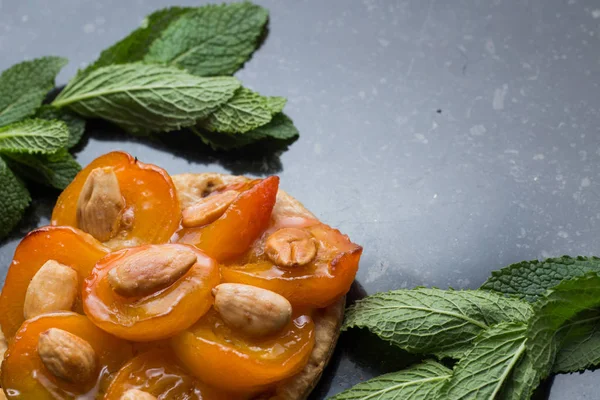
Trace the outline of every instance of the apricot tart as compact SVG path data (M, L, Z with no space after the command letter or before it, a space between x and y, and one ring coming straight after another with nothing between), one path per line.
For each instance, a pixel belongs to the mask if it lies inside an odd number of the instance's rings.
M57 201L50 226L33 230L18 246L0 297L0 324L8 345L0 375L2 390L8 399L63 399L86 398L125 400L164 399L305 399L319 379L337 341L347 293L355 277L362 248L335 229L322 223L296 200L280 189L278 176L256 179L211 173L168 175L165 171L122 152L113 152L100 157L81 171ZM5 347L1 338L0 353Z

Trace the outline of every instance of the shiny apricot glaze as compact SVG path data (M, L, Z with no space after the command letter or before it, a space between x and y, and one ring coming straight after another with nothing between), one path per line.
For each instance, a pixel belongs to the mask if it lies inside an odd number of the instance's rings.
M211 388L200 382L186 371L170 349L152 350L135 357L125 364L114 378L104 398L106 400L120 400L122 395L129 390L136 389L152 395L160 400L166 399L197 400L226 400L234 398L228 393Z
M258 338L251 338L229 328L223 321L215 310L211 309L206 315L190 328L171 339L172 347L178 357L191 372L202 381L214 387L245 393L258 392L273 383L294 375L304 367L310 356L314 343L314 324L308 315L296 315L293 320L278 333L268 337Z
M105 243L113 249L145 244L166 243L178 227L181 219L181 212L174 185L169 175L162 168L149 164L144 164L125 152L111 152L94 160L78 174L72 183L63 191L58 200L52 214L52 225L62 225L78 227L77 218L77 203L84 184L92 171L97 168L110 167L114 169L125 204L125 211L131 220L126 228L121 229L116 237Z
M211 293L212 288L219 284L220 276L219 268L216 262L201 251L191 246L176 244L165 244L161 245L149 245L125 249L110 254L98 262L84 284L83 293L83 305L85 313L100 328L116 336L133 341L152 341L167 338L189 327L208 311L214 300ZM152 247L169 246L191 250L197 257L196 263L180 278L171 285L154 293L137 297L125 297L116 293L109 283L108 273L122 259Z
M194 245L219 262L229 260L243 254L255 240L259 237L268 226L277 195L279 180L278 176L272 176L262 180L253 182L250 188L244 190L219 219L212 223L203 227L182 229L174 237L175 242Z
M347 236L332 228L314 219L288 218L279 221L269 228L244 256L234 262L222 266L222 282L241 283L259 287L273 291L285 297L295 306L319 308L326 307L348 292L357 272L360 258L362 251L362 247L351 242ZM292 227L306 231L317 241L317 252L315 257L309 264L287 268L276 265L268 258L264 251L265 239L278 229Z
M91 236L74 228L61 226L56 227L50 226L37 229L31 232L21 241L16 250L5 281L4 288L0 297L0 324L7 339L11 339L24 321L24 305L27 289L33 277L47 260L53 260L70 267L76 271L81 285L92 270L96 262L110 251ZM74 311L83 312L80 295L75 302Z
M99 329L87 317L71 312L61 312L63 313L46 314L26 321L18 331L8 349L3 364L1 379L2 387L9 399L35 399L39 400L52 399L92 398L106 391L111 375L117 372L132 356L131 346L125 341L116 338ZM97 360L95 376L98 378L85 383L69 383L53 375L44 365L37 351L39 335L51 328L58 328L75 335L88 342L95 351Z

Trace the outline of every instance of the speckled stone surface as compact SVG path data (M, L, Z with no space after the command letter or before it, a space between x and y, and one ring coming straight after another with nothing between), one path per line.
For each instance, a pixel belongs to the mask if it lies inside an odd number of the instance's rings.
M76 155L82 165L108 150L122 149L174 172L213 171L260 176L279 173L283 187L329 224L338 227L365 248L353 296L397 288L423 286L477 288L493 270L516 261L562 255L600 255L600 3L593 0L509 0L319 1L257 1L271 10L270 34L262 47L237 76L250 87L264 94L288 96L287 113L293 118L302 136L287 149L267 149L232 155L215 154L190 137L178 135L174 145L128 137L109 125L95 125ZM57 80L63 84L104 49L136 27L147 13L165 6L203 3L190 1L142 0L0 0L0 70L24 59L45 55L62 55L71 60ZM319 400L379 373L391 371L413 359L362 333L344 334L336 354L313 398ZM556 377L539 398L562 399L598 399L598 373ZM18 240L30 229L47 223L56 192L39 192L25 222L0 248L0 273L4 274Z

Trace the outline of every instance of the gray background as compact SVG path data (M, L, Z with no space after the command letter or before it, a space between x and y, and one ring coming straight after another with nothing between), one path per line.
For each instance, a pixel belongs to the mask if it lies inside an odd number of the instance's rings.
M365 249L357 279L367 293L417 285L476 289L494 269L522 260L553 256L600 254L600 108L600 3L591 0L467 1L452 0L376 1L257 1L271 11L270 34L262 48L237 76L248 86L265 94L289 97L287 109L302 135L288 150L247 151L242 154L223 155L210 152L198 141L183 137L183 145L173 146L128 137L106 124L95 128L76 156L83 165L108 150L121 149L166 168L168 172L213 171L255 175L280 174L283 186L326 222L341 229ZM57 81L63 84L103 49L133 30L147 13L167 5L199 4L204 2L156 0L0 0L0 70L22 60L45 55L61 55L71 59ZM314 398L324 398L371 376L394 369L413 359L360 333L346 334ZM1 245L0 269L4 272L23 233L35 226L46 224L56 193L36 191L37 200L17 232ZM550 393L550 399L598 399L598 373L556 377Z

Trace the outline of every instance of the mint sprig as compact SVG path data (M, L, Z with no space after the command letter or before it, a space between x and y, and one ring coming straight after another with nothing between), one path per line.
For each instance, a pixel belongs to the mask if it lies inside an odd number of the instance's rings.
M103 67L82 76L76 77L51 104L58 108L68 107L71 111L86 117L106 119L133 133L146 133L177 130L183 127L191 126L208 115L231 98L240 85L236 78L228 77L205 78L194 76L176 68L136 63Z

